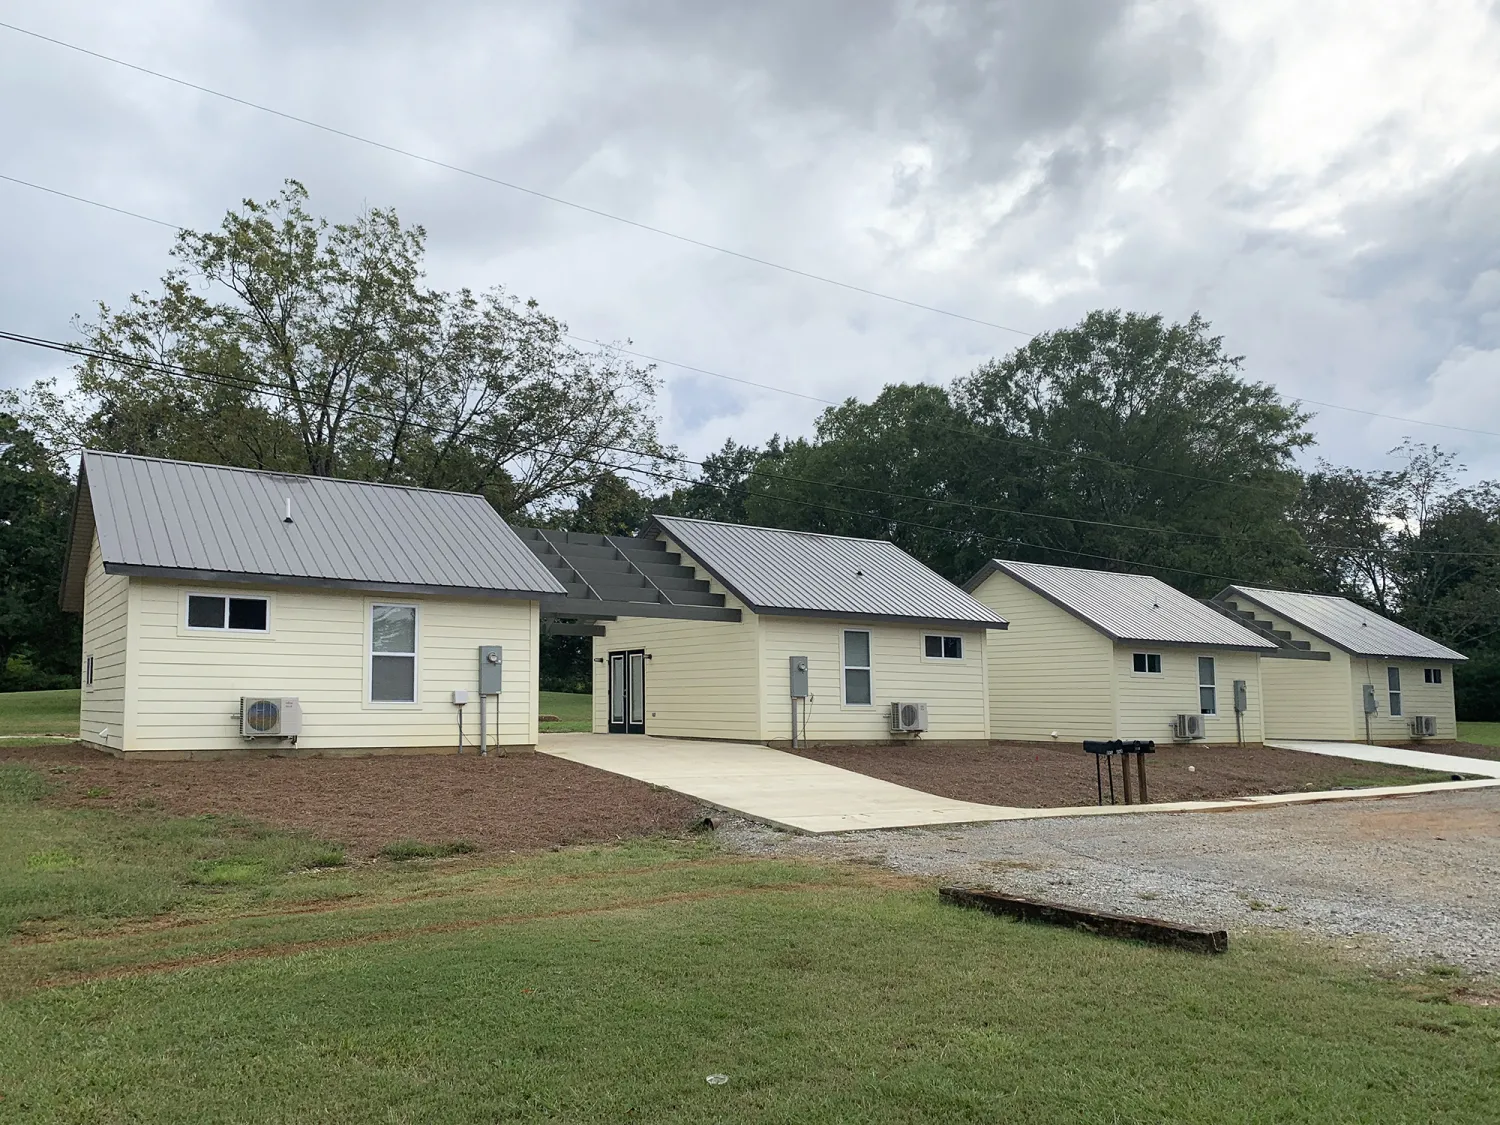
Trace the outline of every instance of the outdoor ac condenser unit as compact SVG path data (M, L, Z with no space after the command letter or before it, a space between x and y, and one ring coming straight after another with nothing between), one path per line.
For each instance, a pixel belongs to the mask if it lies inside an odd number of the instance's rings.
M890 729L892 733L922 732L928 730L928 707L927 703L892 702L890 714Z
M299 699L294 697L243 696L241 700L240 717L240 734L245 739L271 738L295 740L301 734L302 716Z
M1190 741L1204 738L1204 726L1202 714L1182 713L1177 715L1173 724L1173 730L1174 738L1178 741Z
M1437 716L1417 715L1411 719L1411 731L1414 736L1420 738L1426 738L1437 737Z

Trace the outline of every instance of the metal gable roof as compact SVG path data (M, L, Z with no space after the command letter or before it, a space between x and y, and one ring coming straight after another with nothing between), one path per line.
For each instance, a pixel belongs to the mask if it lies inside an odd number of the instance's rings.
M1464 661L1464 655L1340 596L1273 590L1238 585L1229 587L1218 597L1231 599L1237 595L1259 604L1267 610L1335 646L1360 656Z
M105 569L113 573L192 577L201 580L244 581L526 598L563 592L561 586L482 496L87 451L82 459L74 548L65 582L64 603L81 603L82 569L77 564L80 538L97 529ZM289 499L293 522L284 522Z
M976 589L989 575L999 570L1117 641L1188 645L1274 651L1277 646L1193 598L1150 576L1003 560L992 560L965 585L968 590Z
M890 542L706 521L681 517L655 516L651 522L755 613L900 620L983 628L1005 628L1007 623L994 612Z

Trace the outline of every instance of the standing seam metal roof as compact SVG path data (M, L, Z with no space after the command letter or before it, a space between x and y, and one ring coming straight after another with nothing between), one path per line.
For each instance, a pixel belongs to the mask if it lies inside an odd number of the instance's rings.
M985 628L1004 628L1006 623L997 614L890 542L715 522L679 517L655 516L652 522L747 606L759 613L907 620Z
M105 568L117 573L181 573L201 578L258 579L282 583L403 588L496 596L536 596L564 590L487 501L476 495L86 451L82 459L79 508L74 530L75 540L89 521L97 531ZM75 541L63 600L81 602L82 575ZM291 498L293 523L284 523L286 499Z
M1244 586L1230 586L1219 596L1220 600L1240 596L1259 604L1272 613L1348 652L1361 656L1463 661L1468 659L1460 653L1340 596L1273 590Z
M1277 647L1224 615L1151 576L1047 565L994 559L966 583L966 589L975 590L992 572L1001 571L1117 641L1273 650Z

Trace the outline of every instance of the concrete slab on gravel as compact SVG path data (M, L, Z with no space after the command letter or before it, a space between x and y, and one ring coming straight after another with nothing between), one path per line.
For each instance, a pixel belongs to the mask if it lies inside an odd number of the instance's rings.
M1445 754L1429 751L1360 743L1276 740L1265 744L1277 748L1335 757L1441 772L1473 775L1489 778L1500 778L1500 761Z
M660 739L644 736L577 734L543 734L538 745L538 752L667 788L715 806L782 828L813 834L1041 819L1234 810L1274 804L1332 801L1500 785L1500 779L1136 805L1027 808L993 805L949 799L756 744Z

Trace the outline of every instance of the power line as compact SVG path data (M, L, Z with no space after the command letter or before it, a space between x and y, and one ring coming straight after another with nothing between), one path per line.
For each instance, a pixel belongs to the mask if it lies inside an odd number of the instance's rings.
M1153 466L1127 464L1101 455L1051 446L1032 438L1020 438L949 426L936 426L939 430L972 439L1031 450L1040 450L1060 457L1109 465L1130 472L1145 472L1200 483L1215 484L1281 496L1281 490L1248 482L1183 473ZM758 382L634 350L623 346L568 332L564 334L568 339L648 361L834 407L842 405L837 402L770 384ZM43 192L187 233L190 228L15 177L0 175L5 180ZM1443 425L1438 423L1421 423L1437 426Z
M1177 536L1188 535L1223 541L1255 541L1253 536L1163 528L1020 510L869 488L844 482L814 480L755 467L751 475L826 488L838 488L886 498L1079 525ZM160 360L149 360L100 348L0 330L0 339L127 366L290 402L294 397L257 379L236 377ZM770 498L789 503L818 506L874 520L1001 542L1011 542L1040 549L1131 564L1134 560L1075 551L1067 547L1048 546L974 532L956 533L952 529L879 513L850 509L768 493ZM597 450L703 467L704 462L676 454L598 443ZM617 471L632 471L693 484L706 484L701 478L674 476L657 469L643 470L573 454L575 459ZM345 412L350 416L390 424L399 419L377 412L352 407ZM1495 553L1412 549L1419 554L1483 558L1500 557ZM1309 545L1311 550L1367 553L1375 548L1327 544ZM446 436L449 431L415 419L399 420L408 427ZM724 491L743 491L727 485L705 485ZM1207 577L1225 577L1204 572L1181 570Z
M2 28L192 90L336 136L605 219L703 249L816 282L923 311L1032 338L1034 333L850 283L733 249L561 197L287 112L6 22L0 21Z

